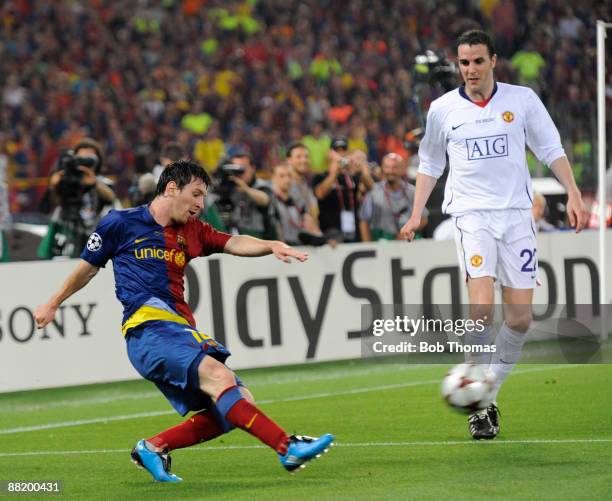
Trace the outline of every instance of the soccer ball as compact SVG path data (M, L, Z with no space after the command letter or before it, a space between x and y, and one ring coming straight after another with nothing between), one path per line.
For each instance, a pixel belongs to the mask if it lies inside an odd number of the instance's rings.
M447 403L454 409L466 414L469 414L487 407L493 402L494 381L493 377L489 375L483 366L471 363L462 363L452 368L444 378L441 387L442 396Z

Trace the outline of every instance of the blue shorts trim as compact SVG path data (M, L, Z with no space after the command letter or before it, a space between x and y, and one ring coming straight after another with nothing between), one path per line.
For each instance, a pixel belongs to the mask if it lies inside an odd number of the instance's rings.
M132 364L142 377L150 381L154 382L178 413L184 416L187 412L213 408L214 404L210 398L199 389L198 366L207 354L224 364L231 353L223 346L210 337L189 326L168 321L156 320L145 322L129 330L126 337L128 356Z

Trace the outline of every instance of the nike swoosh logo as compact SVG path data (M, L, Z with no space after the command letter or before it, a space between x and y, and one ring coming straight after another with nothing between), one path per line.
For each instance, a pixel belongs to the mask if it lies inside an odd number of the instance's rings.
M245 427L246 429L250 429L252 426L255 420L258 415L257 413L256 413L249 422L250 423L247 423Z
M145 237L143 238L137 239L133 242L136 244L138 244L150 238L151 237Z
M462 124L455 126L450 127L453 129L451 130L455 130L457 129L463 125L465 125L465 123L462 123Z

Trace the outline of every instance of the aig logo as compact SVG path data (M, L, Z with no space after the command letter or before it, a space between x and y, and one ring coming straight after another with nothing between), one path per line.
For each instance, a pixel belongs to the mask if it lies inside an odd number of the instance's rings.
M477 138L470 138L466 139L466 143L468 156L468 160L476 160L501 157L508 156L508 143L507 134L500 134L502 135L489 136Z

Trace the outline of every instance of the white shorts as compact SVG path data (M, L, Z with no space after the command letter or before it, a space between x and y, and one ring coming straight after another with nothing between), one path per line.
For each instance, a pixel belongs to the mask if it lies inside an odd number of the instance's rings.
M533 289L536 285L538 271L536 234L531 209L507 209L505 210L492 210L474 211L454 217L455 237L460 265L467 279L489 276L500 282L502 286L520 289Z

